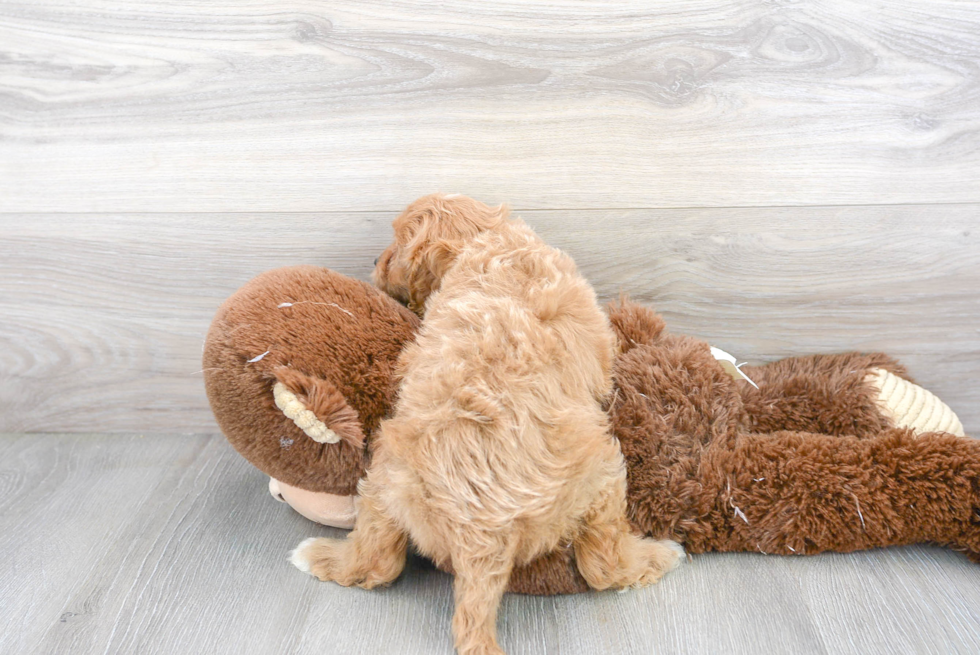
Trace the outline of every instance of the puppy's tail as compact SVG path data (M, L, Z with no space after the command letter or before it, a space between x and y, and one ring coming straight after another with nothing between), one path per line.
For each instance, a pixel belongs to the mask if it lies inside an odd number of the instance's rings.
M274 400L277 407L313 440L322 443L336 443L342 440L359 450L364 447L364 431L357 413L347 402L345 398L330 381L310 376L286 367L278 367L273 372L276 382L273 387Z

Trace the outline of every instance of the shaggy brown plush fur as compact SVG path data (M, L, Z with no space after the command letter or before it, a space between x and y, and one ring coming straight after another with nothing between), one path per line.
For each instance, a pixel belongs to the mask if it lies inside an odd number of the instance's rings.
M878 409L875 400L875 391L864 378L868 371L880 367L912 382L905 368L892 358L882 354L844 354L799 357L775 362L764 366L743 366L742 371L760 386L758 390L747 384L737 385L751 430L755 432L786 430L864 437L877 435L891 426Z
M648 330L617 362L616 379L622 396L610 411L630 472L630 510L633 521L649 534L681 540L690 552L753 550L766 553L809 554L931 541L974 552L979 534L973 524L980 499L980 442L941 433L915 435L909 430L893 429L878 411L866 378L870 368L885 368L904 377L905 369L886 356L854 354L795 358L745 370L760 388L732 380L715 364L705 343ZM637 308L612 307L612 321L623 331L637 331L635 316Z
M763 366L743 368L761 389L725 376L703 342L667 334L662 319L652 310L627 301L608 307L623 350L614 365L614 392L607 411L627 462L629 515L637 531L678 540L691 552L742 550L801 555L925 541L948 545L980 560L980 442L937 433L916 436L892 428L877 409L866 376L870 368L884 368L907 378L903 368L884 354L795 357ZM345 482L325 490L347 494L364 469L361 457L348 460L322 452L345 448L343 443L281 450L277 435L289 435L297 444L308 439L272 405L269 375L252 378L254 366L243 362L265 351L274 340L284 352L308 348L307 340L345 343L351 326L314 312L293 316L297 323L286 329L279 325L263 332L268 338L239 347L227 333L243 325L260 326L279 321L280 294L295 300L294 272L287 269L268 279L278 280L266 302L235 310L250 294L236 294L219 314L208 348L219 350L206 355L205 366L223 366L226 372L208 381L211 403L227 436L254 465L289 482L293 472ZM587 589L569 549L562 549L513 571L509 591L541 594L578 592ZM414 331L418 319L408 311L359 312L360 332L394 337L368 364L379 367L378 387L391 389L390 374L399 349ZM347 370L338 365L331 375L358 380L359 365ZM348 397L355 397L364 386L347 383ZM371 413L376 417L388 412L381 401ZM370 295L376 292L359 283L345 280ZM374 425L378 420L361 417L363 425Z
M324 268L299 266L269 271L252 280L222 304L213 321L206 340L203 360L206 391L218 424L233 446L247 459L269 475L297 488L340 495L352 495L367 466L364 446L393 404L397 385L393 369L399 353L412 338L420 322L415 315L373 287ZM271 390L276 381L282 382L343 440L337 445L314 442L276 408Z
M610 317L624 347L614 371L616 389L608 411L627 462L630 520L643 533L683 543L688 552L739 551L803 555L925 542L947 545L980 560L980 441L939 433L914 435L911 431L891 428L879 412L866 377L871 367L885 368L904 377L905 369L884 354L852 354L791 358L760 367L742 368L761 387L757 390L728 376L712 357L708 345L690 338L667 334L658 315L629 301L609 306ZM582 588L569 553L553 553L547 567L550 574L563 580L568 593ZM774 432L756 432L762 426Z

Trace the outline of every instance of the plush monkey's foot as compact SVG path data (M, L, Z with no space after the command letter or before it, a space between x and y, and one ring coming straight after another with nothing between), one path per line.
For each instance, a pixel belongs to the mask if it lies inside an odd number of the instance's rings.
M311 438L319 443L326 443L333 444L338 442L341 437L331 430L311 411L301 402L299 398L279 381L273 387L274 398L276 406L302 430Z
M883 369L872 369L866 379L878 390L878 405L882 413L894 422L895 427L912 429L917 435L927 432L944 432L959 436L965 436L962 424L954 412L934 394L923 388Z

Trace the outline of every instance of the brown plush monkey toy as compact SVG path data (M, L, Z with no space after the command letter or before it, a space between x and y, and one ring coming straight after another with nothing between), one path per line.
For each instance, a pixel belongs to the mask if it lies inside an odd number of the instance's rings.
M682 542L688 552L739 551L802 555L925 542L947 545L980 562L980 441L963 438L960 423L946 405L910 380L904 368L885 354L851 354L794 358L736 371L700 340L670 334L654 311L624 300L607 308L622 348L615 365L615 389L607 409L628 466L628 515L638 532ZM338 527L351 527L356 513L356 485L371 454L371 436L397 393L396 360L403 345L413 337L419 318L371 286L325 269L307 266L275 270L256 278L227 300L218 311L207 338L204 356L206 390L218 423L235 449L270 477L273 494L313 520ZM513 572L510 591L548 594L586 591L570 549L552 553Z

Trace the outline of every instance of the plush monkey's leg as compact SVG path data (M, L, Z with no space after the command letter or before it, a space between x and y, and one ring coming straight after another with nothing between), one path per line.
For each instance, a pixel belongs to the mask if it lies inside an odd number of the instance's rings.
M573 547L561 546L559 549L543 555L528 563L514 568L511 574L507 591L513 593L536 595L547 595L579 593L589 591L590 587L582 577L575 562Z
M910 427L918 433L945 430L956 434L958 423L954 414L934 396L912 382L904 368L894 358L878 353L846 353L837 355L817 355L789 358L758 367L746 366L741 369L760 387L756 389L747 383L738 384L738 389L750 421L750 428L759 433L786 430L863 437L872 437L891 427Z
M705 495L696 503L704 514L695 519L684 543L689 552L718 551L756 551L775 554L813 554L825 551L851 551L876 547L926 542L946 544L973 554L980 553L980 441L955 437L946 433L929 433L917 436L908 430L892 429L870 439L789 432L739 435L730 449L708 449L702 461L700 483Z

